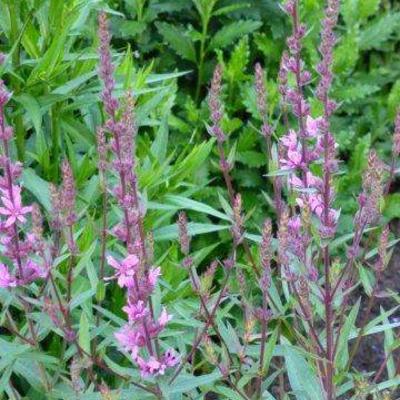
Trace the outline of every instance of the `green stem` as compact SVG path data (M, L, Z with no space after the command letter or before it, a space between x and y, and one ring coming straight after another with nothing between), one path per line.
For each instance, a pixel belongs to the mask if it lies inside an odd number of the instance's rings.
M10 39L11 43L15 43L16 46L12 55L12 66L14 71L18 70L20 63L20 36L18 20L20 13L19 2L11 1L8 4L8 8L10 20ZM18 160L22 162L24 161L25 149L25 133L23 121L23 118L21 114L17 114L14 122L16 139L17 153ZM21 91L20 82L18 79L12 78L12 84L14 92L17 94Z
M202 34L200 46L199 62L197 82L195 98L197 104L199 102L201 87L204 71L204 61L206 53L206 51L205 47L208 31L208 27L210 16L208 15L203 19L202 20Z
M59 171L60 149L60 127L58 123L59 117L59 109L58 105L54 105L51 109L51 115L50 113L51 121L51 131L52 149L52 153L53 167L51 172L53 182L57 182L59 175Z

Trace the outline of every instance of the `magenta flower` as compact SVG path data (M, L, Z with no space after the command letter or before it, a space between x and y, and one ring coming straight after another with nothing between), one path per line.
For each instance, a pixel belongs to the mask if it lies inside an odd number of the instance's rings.
M146 342L145 336L142 332L142 330L132 326L126 323L119 331L114 334L117 340L121 346L124 350L134 354L137 354L139 347L145 346Z
M287 148L291 150L296 150L298 147L298 140L296 132L294 130L290 130L286 135L281 138L281 143Z
M24 215L30 212L32 208L30 206L26 207L22 206L21 195L21 187L13 185L12 188L12 199L10 199L8 191L2 188L3 196L1 196L1 200L3 204L3 207L0 207L0 214L1 214L7 217L5 224L6 229L7 228L13 225L18 221L23 224L26 220Z
M144 302L145 301L139 300L137 303L133 303L129 301L127 305L123 307L123 311L128 315L129 322L131 323L144 319L149 313L149 311Z
M154 288L158 280L158 278L161 274L161 271L160 267L158 267L156 268L150 269L148 276L148 283L150 287Z
M135 360L137 363L139 367L141 374L142 378L159 375L164 375L167 365L159 361L153 356L151 356L148 360L144 360L144 359L140 357L136 357Z
M7 266L1 263L0 264L0 288L15 287L16 283L15 278L11 275Z
M172 318L172 315L168 314L165 308L164 307L159 318L158 319L158 323L161 329L163 329Z
M287 153L286 158L282 158L280 161L281 165L282 165L282 169L291 169L302 168L304 165L302 155L301 148L300 145L298 150L288 150Z
M23 277L20 278L18 283L23 285L24 284L28 284L39 278L45 278L47 274L47 271L38 264L33 261L29 259L28 259L24 265L23 268Z
M108 264L113 267L116 271L115 277L117 277L119 286L128 288L134 286L134 277L136 273L139 263L139 259L136 255L130 254L125 259L120 262L116 260L111 256L107 257Z
M322 119L321 117L314 119L310 116L307 116L306 125L306 129L309 137L317 137L319 134L319 124L321 123Z
M163 359L164 364L168 367L172 367L178 364L176 363L179 363L180 359L180 358L176 352L172 349L168 349L165 353Z

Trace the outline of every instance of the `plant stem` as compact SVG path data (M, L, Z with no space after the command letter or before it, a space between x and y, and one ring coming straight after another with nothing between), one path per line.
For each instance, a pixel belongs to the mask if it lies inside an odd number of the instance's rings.
M265 346L266 342L267 322L263 317L261 324L261 339L260 352L259 363L258 376L256 386L256 392L258 397L262 396L261 395L261 393L262 379L264 374L263 370L264 368ZM265 303L265 301L263 298L263 303Z
M371 312L374 305L381 278L381 274L382 273L378 272L376 282L370 297L367 304L367 308L363 316L360 329L355 342L351 349L349 359L347 363L346 369L349 369L351 366L355 356L361 344L369 318Z
M200 344L203 338L210 326L222 299L230 274L230 269L228 269L224 280L221 286L219 295L213 308L210 314L210 318L208 318L204 327L200 334L198 335L190 351L180 365L168 383L172 384L180 373L187 362L192 356Z
M235 192L233 186L232 179L229 172L226 168L222 167L221 169L224 179L226 187L227 188L231 207L233 208L234 201L235 197ZM258 277L260 274L254 259L251 253L248 243L244 237L241 243L253 270ZM219 141L217 144L220 160L221 166L227 165L227 162L224 150L222 145Z
M214 318L212 318L209 311L206 303L200 288L197 282L196 281L193 271L194 266L192 265L189 269L189 273L194 286L196 291L199 295L200 302L205 314L207 319L211 320L211 326L214 330L217 336L220 341L224 346L227 352L228 357L231 363L233 363L233 359L228 346L225 341L221 335L217 326L215 323Z
M201 85L202 83L204 71L203 72L204 66L204 61L206 53L205 49L205 45L207 38L209 18L208 14L204 19L202 17L202 34L200 44L200 48L198 68L198 72L196 88L195 97L196 103L198 103L200 98Z
M13 70L15 71L19 68L20 64L20 44L21 34L18 29L18 18L20 15L20 3L18 2L10 1L8 5L9 16L10 20L10 36L11 42L16 44L12 57ZM23 162L25 154L25 133L23 121L22 114L18 113L15 118L15 132L16 138L17 156L19 161ZM13 88L15 93L18 94L21 88L20 81L19 79L13 79ZM22 31L26 29L23 27Z
M53 166L51 174L53 182L57 182L59 175L59 169L58 165L60 158L60 134L59 117L60 119L59 111L59 107L56 103L55 105L51 107L50 113L51 123L51 129L52 151L52 156Z

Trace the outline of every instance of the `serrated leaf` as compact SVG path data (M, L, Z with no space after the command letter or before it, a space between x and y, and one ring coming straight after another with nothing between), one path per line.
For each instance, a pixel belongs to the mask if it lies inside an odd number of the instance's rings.
M218 16L230 13L237 10L245 8L249 8L251 6L250 3L239 3L237 4L233 4L219 8L219 9L213 12L213 17Z
M389 13L385 15L377 17L376 19L368 23L367 28L361 32L360 37L360 49L364 50L368 50L374 48L378 48L386 41L390 39L393 33L397 30L400 25L400 12L396 13Z
M238 161L252 168L260 168L260 167L265 165L267 160L265 154L259 152L253 151L244 151L239 153L236 157L237 161Z
M213 37L209 45L208 50L222 49L233 43L236 39L241 37L254 31L259 28L263 24L259 21L247 20L243 20L239 21L236 21L226 25L217 32Z
M360 16L361 18L365 19L371 16L375 15L379 8L381 1L382 0L363 0L359 2L359 6Z
M178 54L189 61L196 62L196 54L194 46L189 36L186 35L183 29L179 28L175 25L169 24L165 22L157 22L156 26L159 32L163 37L176 52Z

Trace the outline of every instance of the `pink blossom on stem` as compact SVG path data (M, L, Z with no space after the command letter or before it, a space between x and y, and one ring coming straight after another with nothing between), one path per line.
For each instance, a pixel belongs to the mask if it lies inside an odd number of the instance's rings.
M121 287L132 287L134 284L134 277L137 271L137 268L139 264L139 260L136 255L130 254L126 258L119 262L111 256L107 257L108 264L113 267L116 271L115 277L117 278L118 284Z
M1 263L0 264L0 286L1 288L14 287L16 286L16 282L14 277L11 275L9 270L7 266Z
M3 205L0 209L0 214L6 217L5 227L7 228L16 223L17 221L21 223L25 223L26 219L24 215L31 212L31 206L25 207L22 205L21 194L21 187L13 185L11 191L12 189L12 198L7 191L3 189L1 199Z
M136 322L148 316L149 312L149 311L143 300L139 300L137 303L129 302L129 300L127 305L123 307L123 311L128 315L128 319L130 323Z
M109 148L111 160L110 164L118 178L118 182L111 192L122 212L123 218L110 230L121 241L128 255L120 261L111 256L106 257L109 265L115 269L115 276L119 286L125 288L127 292L127 304L122 308L128 314L128 322L114 335L119 344L125 351L129 352L132 359L138 366L143 378L164 374L166 368L174 366L178 359L170 350L163 355L158 353L159 347L154 343L158 338L159 333L164 329L171 317L164 308L158 319L155 318L151 302L151 297L161 272L160 267L151 267L143 221L146 210L142 203L138 187L138 179L136 173L135 139L137 132L134 114L134 100L129 93L122 108L114 95L115 81L113 74L114 68L112 63L110 45L111 36L108 30L108 22L105 14L101 13L99 17L100 59L100 77L103 82L102 100L107 114L107 119L104 125L98 129L98 146L103 169L106 174L106 146L105 133L109 132L111 139ZM218 98L214 97L215 112L212 117L218 122L220 117L218 113ZM146 358L142 354L146 348ZM217 91L218 81L214 87Z

